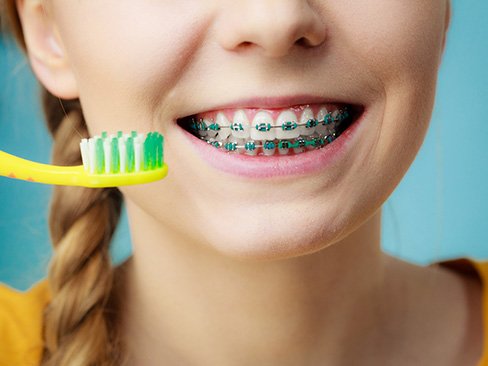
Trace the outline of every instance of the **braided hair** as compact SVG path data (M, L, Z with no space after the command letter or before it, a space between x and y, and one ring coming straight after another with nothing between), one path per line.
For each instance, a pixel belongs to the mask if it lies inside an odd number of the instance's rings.
M111 263L109 252L109 245L120 216L122 196L117 188L93 189L75 187L55 186L50 207L49 226L53 249L53 256L50 263L47 280L53 297L44 312L43 335L44 346L41 366L104 366L121 365L122 361L119 343L117 339L115 320L114 269ZM42 103L46 118L47 126L53 138L52 160L55 165L81 165L79 146L80 139L89 136L79 100L61 100L41 86ZM24 50L26 47L19 18L14 0L5 0L2 11L2 21L9 27Z

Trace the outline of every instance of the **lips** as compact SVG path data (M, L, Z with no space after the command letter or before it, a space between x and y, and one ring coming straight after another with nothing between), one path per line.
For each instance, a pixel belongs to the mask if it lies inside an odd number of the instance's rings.
M280 98L254 99L217 107L181 118L177 119L181 138L189 143L195 154L194 158L212 168L236 176L254 179L262 179L314 174L339 161L352 149L359 125L366 118L367 110L363 105L326 100L318 98L291 98ZM238 125L246 117L250 126L248 131ZM236 129L224 128L223 115L228 120L230 126ZM258 115L261 119L263 113L269 114L266 118L254 121ZM297 121L293 121L290 111L294 113ZM309 122L309 126L316 127L308 129L305 121ZM254 127L255 131L251 139L251 131ZM242 115L235 121L237 113ZM298 101L304 100L300 104L292 103ZM285 133L295 134L293 138ZM234 132L244 134L235 136Z

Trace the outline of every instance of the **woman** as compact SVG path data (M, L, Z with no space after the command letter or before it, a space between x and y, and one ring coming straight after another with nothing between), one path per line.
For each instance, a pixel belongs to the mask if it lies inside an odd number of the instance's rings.
M380 208L411 164L423 140L431 117L437 76L450 16L449 1L332 1L193 0L174 2L105 0L101 1L22 0L6 2L9 18L44 89L48 124L54 136L54 164L77 164L79 137L117 130L160 131L165 137L165 158L172 172L165 180L150 185L101 190L60 187L55 190L51 215L51 229L55 251L47 281L33 290L29 300L36 303L30 322L39 325L22 352L19 347L9 360L25 360L44 365L474 365L483 363L482 290L479 278L442 266L419 267L388 256L380 250ZM128 210L134 255L119 268L111 268L107 248L118 218L122 196ZM225 127L218 134L206 127L216 122ZM324 140L317 149L309 143L313 137ZM472 263L483 277L484 265Z

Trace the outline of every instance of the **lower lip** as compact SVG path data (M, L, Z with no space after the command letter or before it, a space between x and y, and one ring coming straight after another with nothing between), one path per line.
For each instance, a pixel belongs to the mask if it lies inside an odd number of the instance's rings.
M365 108L362 113L356 121L350 126L335 140L331 143L320 149L307 151L296 155L250 156L238 153L226 152L220 149L218 149L199 139L184 129L180 129L203 160L212 167L223 172L242 177L255 179L259 179L292 176L310 175L322 171L335 162L346 153L351 141L356 134L358 127L365 118L367 111Z

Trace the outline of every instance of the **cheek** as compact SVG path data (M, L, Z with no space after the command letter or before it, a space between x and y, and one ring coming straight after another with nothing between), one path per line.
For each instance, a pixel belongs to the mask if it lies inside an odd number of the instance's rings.
M159 104L177 83L177 79L183 74L186 66L191 61L209 21L209 9L205 9L195 1L176 3L145 1L141 2L125 1L122 7L116 1L108 1L101 2L81 2L72 7L67 5L57 7L56 17L70 61L78 83L80 98L88 124L94 134L104 129L120 128L120 123L129 123L136 127L144 123L150 123Z
M364 1L344 0L340 2L328 2L327 7L332 16L329 35L332 49L339 50L336 55L339 59L346 60L353 76L355 74L368 78L368 86L377 91L379 96L369 107L372 114L366 135L368 141L360 150L350 175L347 179L350 184L344 186L354 188L340 193L340 197L355 197L347 202L350 206L343 208L342 217L346 217L348 208L350 214L368 210L384 202L404 175L417 153L423 141L431 117L439 62L441 55L446 12L444 1L404 0L372 0Z
M385 85L396 80L421 83L427 76L429 80L436 74L440 58L446 9L446 2L442 0L372 0L359 2L350 0L345 0L339 5L343 8L348 8L347 3L351 1L351 8L355 10L347 15L344 25L343 37L342 41L348 45L351 53L358 57L363 65L368 65L371 72L381 79Z
M382 91L383 99L381 123L374 127L372 133L377 141L375 151L371 153L379 171L391 172L393 181L398 180L411 163L423 140L430 120L434 99L438 68L441 57L445 23L446 2L442 0L372 0L361 2L346 0L339 5L343 9L349 7L354 10L347 15L347 21L338 26L337 35L349 56L353 55L356 64L361 66L363 71L369 74L377 89Z

